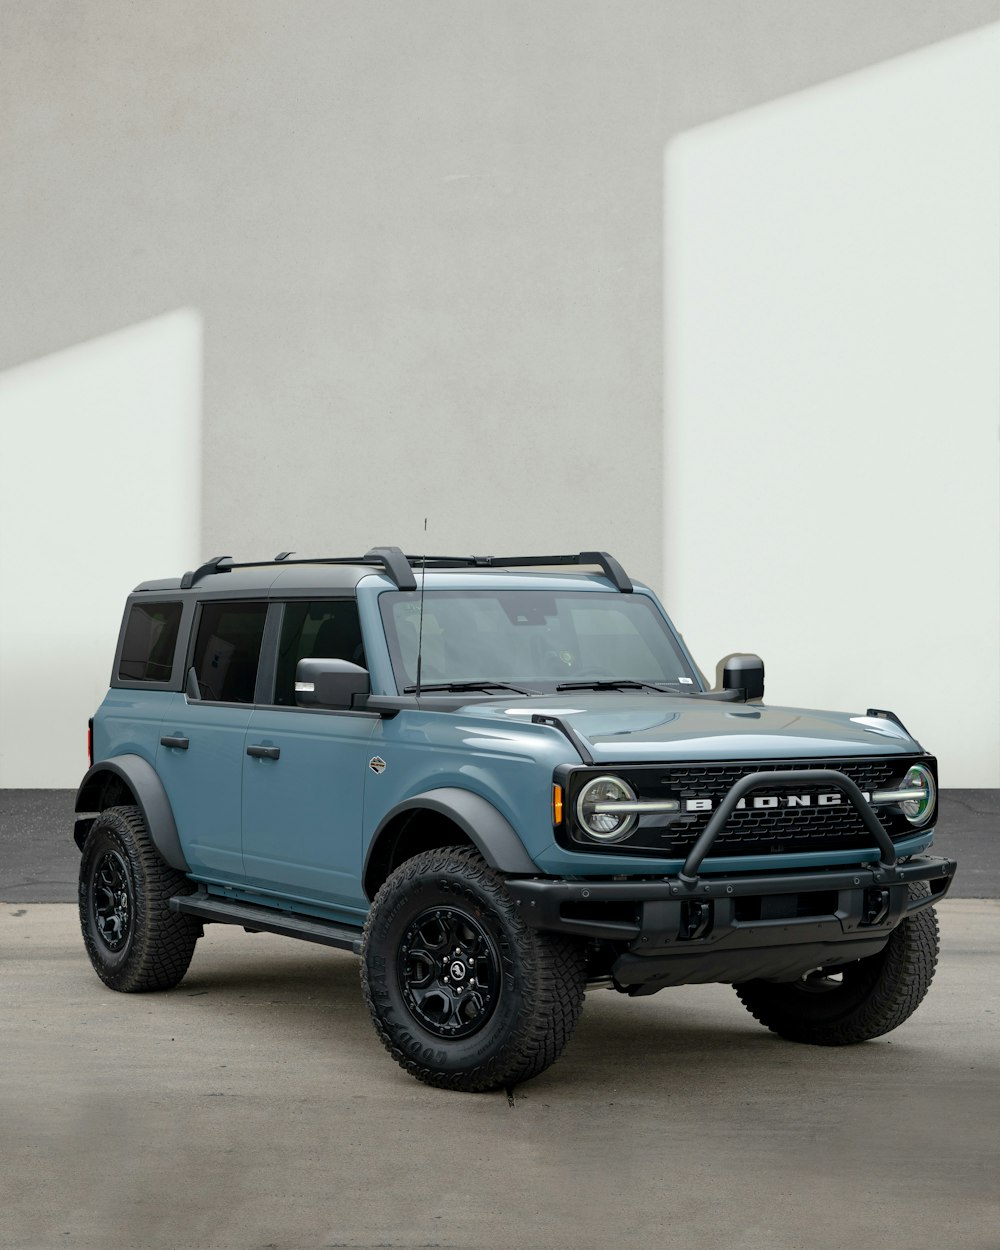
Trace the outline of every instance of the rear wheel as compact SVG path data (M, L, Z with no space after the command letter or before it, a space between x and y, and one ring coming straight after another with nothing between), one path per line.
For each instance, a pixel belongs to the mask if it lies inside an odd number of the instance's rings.
M201 927L195 919L170 912L167 903L172 894L191 892L190 882L158 857L139 808L132 806L105 809L96 819L85 842L80 864L79 907L84 943L94 969L105 984L118 991L129 992L169 989L182 979L190 963Z
M773 1032L789 1040L818 1045L835 1046L859 1043L889 1033L911 1016L925 996L934 976L939 950L939 933L935 909L928 907L907 917L893 932L886 946L877 954L850 964L813 969L793 983L776 983L758 980L735 985L737 995L754 1017ZM911 898L926 897L930 890L924 882L910 886Z
M422 852L394 871L376 895L363 935L362 988L377 1031L390 1054L405 1070L430 1085L471 1092L511 1086L537 1075L557 1058L568 1041L582 1009L585 980L584 948L571 940L528 928L506 890L501 876L489 868L477 853L462 846Z

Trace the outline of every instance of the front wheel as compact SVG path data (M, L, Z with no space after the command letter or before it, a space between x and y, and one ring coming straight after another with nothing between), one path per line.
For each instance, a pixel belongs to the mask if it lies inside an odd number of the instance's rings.
M462 846L421 852L392 873L377 894L364 930L361 974L363 993L378 1033L390 1054L405 1070L430 1085L472 1093L510 1086L535 1076L555 1061L568 1041L582 1010L585 981L585 954L579 943L527 927L506 890L501 876L488 867L477 853Z
M773 1032L791 1041L828 1046L848 1045L863 1042L892 1031L912 1015L925 996L933 978L939 951L939 933L935 909L927 907L906 917L893 932L881 953L841 966L814 969L792 983L778 983L756 980L733 986L742 1002L756 1019ZM926 897L930 891L924 882L911 885L911 897Z

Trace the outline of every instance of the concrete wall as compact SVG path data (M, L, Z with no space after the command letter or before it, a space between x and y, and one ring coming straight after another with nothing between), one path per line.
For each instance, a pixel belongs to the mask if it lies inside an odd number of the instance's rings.
M663 557L663 150L675 135L1000 19L1000 0L955 0L945 7L898 0L694 0L390 3L361 0L182 0L140 7L120 0L0 0L0 164L5 176L0 208L0 370L13 368L185 307L204 324L201 528L183 554L150 547L141 575L174 574L204 555L361 550L376 542L422 548L425 515L430 548L498 551L608 547L637 576L660 583ZM114 616L133 576L95 578ZM137 477L112 457L101 472L131 489ZM108 528L82 559L106 570ZM73 785L77 776L60 769L30 784ZM68 400L51 417L72 426L81 412ZM18 436L18 418L0 413L6 446ZM29 509L19 522L28 536L47 532ZM141 526L149 518L141 492L131 512Z
M677 614L708 668L734 648L756 650L766 658L768 702L862 710L871 705L893 709L940 758L943 785L1000 786L1000 24L691 131L668 146L666 163L667 419L665 441L667 579Z
M200 532L201 323L195 312L182 309L0 374L0 411L3 415L3 456L0 465L0 583L4 602L0 621L0 788L66 787L78 784L87 766L87 721L106 692L126 591L151 576L151 569L175 569L187 560Z

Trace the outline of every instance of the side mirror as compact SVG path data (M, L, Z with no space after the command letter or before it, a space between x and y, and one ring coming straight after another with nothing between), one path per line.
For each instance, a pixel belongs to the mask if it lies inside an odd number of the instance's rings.
M724 690L734 689L743 690L743 698L747 701L764 698L764 664L761 658L752 654L731 654L720 661L721 673L721 685Z
M357 698L370 694L370 682L368 670L346 660L330 658L304 658L297 663L295 675L295 698L297 706L342 709L349 709L353 707Z

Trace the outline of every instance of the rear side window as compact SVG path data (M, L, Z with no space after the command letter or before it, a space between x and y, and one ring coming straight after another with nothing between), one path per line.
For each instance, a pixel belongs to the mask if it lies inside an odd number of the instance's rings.
M133 681L164 682L170 680L182 609L182 604L176 603L139 603L132 606L129 614L118 672L118 680Z
M251 603L224 602L205 604L202 610L195 646L193 664L202 700L238 703L253 703L267 605L263 602Z

